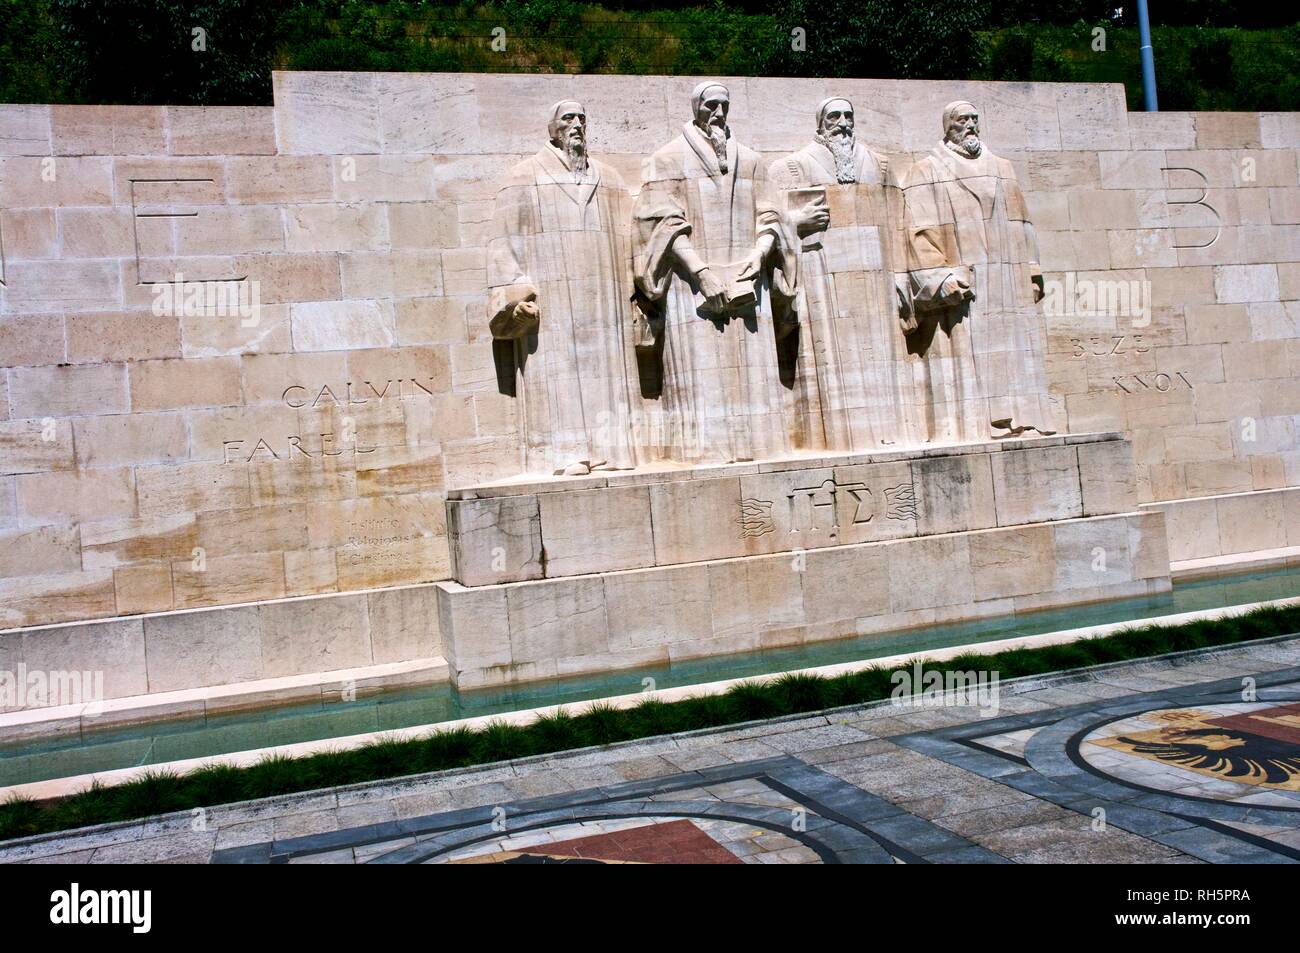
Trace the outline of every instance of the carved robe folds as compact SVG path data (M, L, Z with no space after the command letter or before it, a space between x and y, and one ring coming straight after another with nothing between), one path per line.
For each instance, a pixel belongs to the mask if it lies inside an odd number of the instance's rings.
M816 142L772 165L768 176L784 191L788 210L794 212L810 201L823 198L830 211L829 227L802 235L798 294L792 299L778 300L778 310L788 308L799 329L782 355L793 381L790 415L793 442L799 447L862 452L905 444L912 438L898 373L905 357L904 339L897 320L899 305L895 274L906 281L906 264L902 242L902 195L882 159L857 142L854 148L855 183L838 184L834 157L826 146Z
M514 387L524 459L523 472L549 475L579 462L624 469L637 463L631 439L631 406L627 270L630 197L615 170L593 159L577 182L560 151L549 145L514 168L496 200L496 235L489 246L489 316L501 366L514 368ZM522 301L535 301L540 313L535 327L516 310Z
M647 401L647 442L657 457L690 463L723 462L779 456L789 449L771 306L771 281L792 290L795 278L794 250L768 185L766 170L757 153L729 138L725 173L706 137L689 122L680 135L646 160L633 220L634 274L643 331L638 343L653 356L660 382L658 400ZM693 274L680 260L673 243L685 236L695 255L735 291L751 290L754 297L719 315L708 311ZM771 234L775 242L762 275L751 289L738 289L732 279L763 233Z
M1054 430L1044 371L1045 333L1034 297L1034 277L1041 277L1035 232L1011 163L986 151L972 160L940 144L911 169L904 184L912 290L918 327L908 335L909 360L915 381L917 405L924 410L926 438L933 442L985 440L996 434L991 422L1012 419L1014 426ZM954 306L941 301L943 284L952 275L970 284L974 299Z

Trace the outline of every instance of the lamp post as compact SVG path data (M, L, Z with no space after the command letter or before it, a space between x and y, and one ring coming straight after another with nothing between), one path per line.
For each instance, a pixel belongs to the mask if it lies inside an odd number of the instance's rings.
M1140 37L1140 53L1143 79L1144 107L1146 111L1158 111L1154 62L1150 31L1147 0L1137 0Z

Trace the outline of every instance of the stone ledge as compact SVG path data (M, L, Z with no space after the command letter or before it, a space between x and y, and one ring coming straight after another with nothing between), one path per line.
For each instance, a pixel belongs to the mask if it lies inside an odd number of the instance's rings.
M920 446L896 450L838 454L794 455L779 460L694 466L665 464L640 467L632 471L614 471L583 476L558 476L543 478L527 476L456 488L447 490L447 500L454 501L507 496L519 496L614 486L707 479L756 473L875 463L979 453L1127 440L1119 430L1030 438L1017 438L931 447Z
M61 738L146 723L150 724L314 701L337 701L345 684L360 698L394 688L441 683L448 679L449 667L442 657L431 658L254 681L221 686L123 697L98 703L64 705L0 713L0 732L8 743L43 738Z
M1162 513L1126 513L864 543L785 554L752 555L657 567L473 587L447 582L437 584L440 627L454 682L462 689L525 682L848 637L886 633L915 627L1165 591L1171 587Z
M102 675L100 702L178 692L259 691L247 687L264 681L312 677L321 672L428 661L443 654L437 625L436 592L429 584L281 599L12 629L0 631L0 669ZM25 698L8 710L50 711L53 706ZM286 695L268 689L267 702Z
M1271 571L1300 567L1300 546L1290 546L1241 553L1175 561L1170 564L1171 579L1180 582L1211 579L1228 579L1245 573Z
M1164 512L1168 525L1170 559L1178 563L1300 546L1300 486L1140 504L1141 510Z
M1131 445L1118 434L1104 433L901 450L884 453L823 455L768 462L510 482L464 490L447 501L451 579L469 587L741 557L826 549L839 546L1129 512L1136 508L1136 479Z

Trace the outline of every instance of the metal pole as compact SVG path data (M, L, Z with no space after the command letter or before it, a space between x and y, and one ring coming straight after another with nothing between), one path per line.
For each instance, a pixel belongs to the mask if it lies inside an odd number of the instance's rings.
M1143 79L1144 105L1145 110L1153 112L1158 110L1154 62L1148 14L1148 0L1137 0L1140 37L1140 53Z

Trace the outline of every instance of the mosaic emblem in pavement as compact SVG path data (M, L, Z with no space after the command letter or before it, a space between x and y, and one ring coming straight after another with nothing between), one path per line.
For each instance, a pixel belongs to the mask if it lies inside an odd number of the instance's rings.
M556 795L551 795L219 850L212 855L213 863L533 864L537 863L870 864L951 862L1000 863L1006 859L893 804L793 757L781 756Z
M1095 766L1102 767L1093 746L1128 756L1128 760L1153 761L1173 769L1173 774L1144 771L1143 766L1111 761L1110 772L1138 776L1158 787L1168 777L1171 789L1187 781L1186 772L1230 783L1222 789L1226 794L1239 794L1238 784L1300 793L1300 703L1284 704L1257 703L1156 711L1111 723L1086 736L1082 756ZM1215 797L1215 788L1206 787L1206 796Z
M1300 668L1253 675L1259 689L1256 701L1242 702L1242 679L1236 678L1010 716L896 738L901 745L970 770L1034 796L1210 862L1300 863Z
M521 864L526 863L821 863L829 864L1008 863L1011 857L1053 860L1077 850L1077 844L1044 848L1037 840L1068 828L1043 823L967 836L924 814L926 798L896 803L790 754L667 775L216 850L213 863ZM1151 841L1147 854L1175 861L1189 858L1216 863L1300 863L1300 793L1295 786L1300 745L1300 666L1250 676L1258 692L1242 702L1242 678L1229 678L1136 694L1129 693L892 736L889 741L1073 813L1085 832L1118 830ZM1136 848L1131 837L1113 842L1127 859Z
M444 862L456 864L472 863L701 864L725 864L758 863L765 854L782 851L803 853L806 862L819 862L817 854L779 833L730 823L667 818L654 821L628 819L595 823L602 832L593 834L586 825L546 829L502 840L499 845L490 844L456 852L446 858ZM716 840L703 828L704 824L725 828L734 836ZM731 843L743 848L743 852L729 849Z

